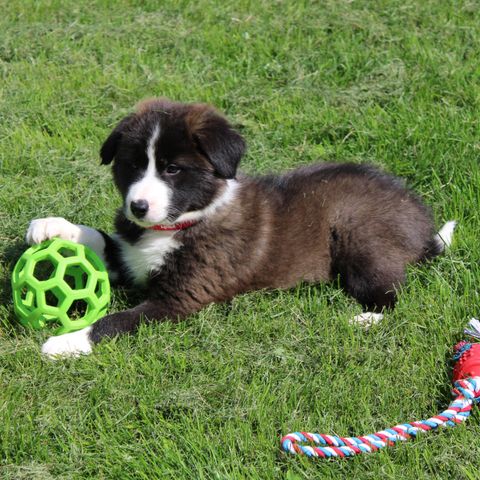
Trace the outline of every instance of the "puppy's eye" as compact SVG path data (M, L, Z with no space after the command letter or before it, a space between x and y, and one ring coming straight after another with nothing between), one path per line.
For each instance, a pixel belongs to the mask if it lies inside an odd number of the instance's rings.
M174 164L171 164L166 167L165 172L166 173L169 175L174 175L180 172L181 170L181 168Z

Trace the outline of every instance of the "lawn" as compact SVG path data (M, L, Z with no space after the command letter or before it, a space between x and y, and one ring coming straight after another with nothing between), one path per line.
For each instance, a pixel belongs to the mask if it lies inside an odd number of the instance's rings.
M370 455L342 461L315 461L286 455L278 448L281 435L298 430L355 436L435 414L450 403L451 353L469 317L479 315L480 147L479 122L480 90L480 5L475 1L354 0L292 1L63 1L3 0L0 5L0 479L214 479L327 478L480 479L479 412L459 428L422 435L419 439ZM9 284L12 267L25 247L23 237L30 219L54 215L109 231L119 198L111 183L109 167L100 167L98 149L115 123L141 99L158 95L185 101L209 101L225 112L245 135L249 148L242 170L251 173L278 171L319 160L370 162L405 178L433 209L437 225L454 218L459 222L452 246L445 255L428 264L410 269L396 309L368 331L348 322L361 308L335 285L301 285L291 291L258 292L237 297L231 304L211 306L183 323L142 326L139 335L103 342L90 357L53 361L41 357L40 346L49 333L26 331L15 324ZM129 292L115 291L111 312L129 305Z

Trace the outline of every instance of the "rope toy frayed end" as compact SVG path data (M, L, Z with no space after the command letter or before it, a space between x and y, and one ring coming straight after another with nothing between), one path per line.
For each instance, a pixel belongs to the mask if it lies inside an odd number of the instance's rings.
M283 437L281 441L282 449L289 453L321 458L344 457L349 457L364 453L369 453L385 447L394 445L397 441L404 441L416 436L418 432L433 430L441 426L455 426L465 421L469 416L473 404L480 401L480 344L461 341L455 347L454 359L456 363L453 372L453 393L456 398L445 411L429 419L402 424L371 434L359 437L340 437L318 433L300 432L291 433ZM469 323L469 328L465 329L465 333L480 340L480 321L472 317Z

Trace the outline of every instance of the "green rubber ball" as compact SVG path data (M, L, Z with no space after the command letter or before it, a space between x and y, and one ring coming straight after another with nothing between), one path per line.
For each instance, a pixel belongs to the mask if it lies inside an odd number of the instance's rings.
M14 268L11 281L12 285L14 310L21 324L36 329L41 329L47 326L56 326L55 334L63 334L87 327L105 315L110 299L110 284L105 266L96 254L89 248L80 244L56 238L31 247L22 254Z

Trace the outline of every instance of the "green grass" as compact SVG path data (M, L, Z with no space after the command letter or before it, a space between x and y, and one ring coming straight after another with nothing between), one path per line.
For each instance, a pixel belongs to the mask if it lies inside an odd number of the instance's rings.
M167 478L203 479L406 478L478 479L480 417L477 411L466 425L350 461L313 461L284 455L279 448L280 435L301 429L354 436L437 413L450 402L450 353L469 317L479 313L479 189L480 7L476 1L363 1L327 0L315 2L45 1L0 0L0 479L144 479ZM438 225L451 218L460 221L453 246L446 255L425 266L411 269L396 310L368 332L347 323L361 309L334 285L302 286L287 292L262 292L237 297L230 306L212 306L179 325L165 324L143 327L138 336L103 343L90 357L53 362L41 357L38 348L48 333L25 331L15 324L8 281L15 261L24 248L23 238L29 219L52 215L109 230L118 200L108 169L99 167L98 149L112 127L139 100L157 94L184 101L208 101L221 108L241 128L250 146L242 168L248 172L278 171L317 160L372 162L406 178L433 208ZM123 309L128 303L127 292L116 293L111 310Z

